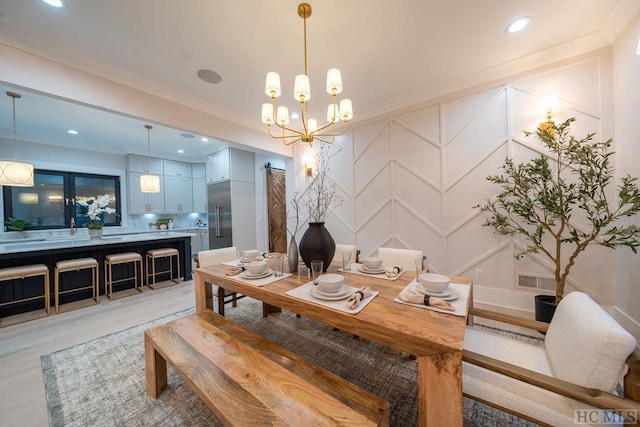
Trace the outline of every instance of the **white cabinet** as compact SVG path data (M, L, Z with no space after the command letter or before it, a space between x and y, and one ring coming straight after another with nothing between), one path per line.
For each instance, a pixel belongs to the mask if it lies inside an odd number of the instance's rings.
M209 234L207 228L199 228L195 229L188 229L187 232L191 234L197 234L191 237L191 247L192 255L197 255L198 252L209 249Z
M206 178L206 164L204 163L195 163L191 165L192 167L192 177L195 178Z
M164 176L172 176L177 177L192 178L192 167L190 163L168 160L164 160Z
M164 190L161 185L161 191L158 193L143 193L140 188L140 176L144 174L144 172L130 172L128 175L128 190L129 212L131 214L158 213L163 213L165 208L164 195Z
M163 164L163 160L161 159L150 157L148 163L146 156L131 155L127 155L127 172L138 172L142 174L146 173L148 169L150 173L156 175L163 175L164 171ZM147 164L149 165L147 168Z
M164 200L164 213L190 213L194 211L193 207L193 182L190 177L170 176L164 175L164 191L165 195Z
M208 207L206 182L204 177L194 177L192 183L193 181L193 211L196 212L203 213L207 212Z
M250 182L254 182L254 154L249 152L232 148L227 148L207 156L206 161L206 171L207 183L222 181L231 179L232 180Z
M207 182L214 182L228 180L230 171L229 164L229 149L224 149L210 155L206 159L206 170Z

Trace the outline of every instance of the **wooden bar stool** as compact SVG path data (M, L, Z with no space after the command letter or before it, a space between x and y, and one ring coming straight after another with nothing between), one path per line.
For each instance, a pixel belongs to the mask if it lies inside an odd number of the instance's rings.
M161 248L159 249L154 249L146 251L146 278L147 286L154 290L156 286L156 275L169 273L169 280L177 284L179 283L180 275L180 268L179 251L174 248ZM156 271L156 261L163 258L168 258L169 264L168 270ZM177 276L175 280L173 277L173 258L174 256L177 268Z
M98 269L99 265L96 259L92 258L79 258L70 260L58 261L56 264L54 275L54 286L55 312L59 313L59 296L63 294L75 292L88 289L92 289L93 293L93 298L98 305L99 301L99 290ZM60 276L62 273L82 270L83 269L91 269L91 284L86 286L74 288L64 291L60 291L59 286Z
M111 301L113 298L113 284L116 283L129 282L133 281L134 288L140 292L143 292L144 283L144 279L142 267L142 257L139 253L132 252L123 253L106 255L104 261L105 287L105 293ZM113 266L120 264L127 264L129 263L133 263L133 276L129 276L114 280L113 277ZM121 295L125 297L130 295Z
M0 281L19 280L23 280L28 277L43 276L44 288L43 295L33 296L7 302L0 304L1 306L43 298L46 312L48 316L50 313L50 291L49 268L44 264L34 264L25 266L9 267L0 269Z

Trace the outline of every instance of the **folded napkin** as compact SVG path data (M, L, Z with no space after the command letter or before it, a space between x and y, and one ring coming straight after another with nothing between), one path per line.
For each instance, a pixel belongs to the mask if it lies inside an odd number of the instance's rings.
M401 267L396 267L398 266L394 267L390 270L386 272L386 277L390 278L394 278L398 276L402 270Z
M427 295L420 295L414 294L406 289L398 295L399 299L405 302L417 304L423 304L427 306L431 306L440 308L446 310L455 311L455 307L448 302L436 297L431 297Z
M240 267L234 267L236 268L232 268L226 271L225 275L229 276L233 276L239 274L243 271L244 271L244 268Z
M348 309L351 310L355 309L362 300L370 296L374 295L374 292L368 287L362 287L356 291L347 299L346 304Z

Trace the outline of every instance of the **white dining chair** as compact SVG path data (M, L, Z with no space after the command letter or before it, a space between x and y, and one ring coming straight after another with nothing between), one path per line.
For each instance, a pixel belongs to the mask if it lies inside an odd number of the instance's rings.
M226 247L228 248L211 249L209 250L199 251L197 255L197 267L204 267L219 264L225 262L236 260L239 256L236 247ZM225 310L224 305L231 302L233 307L237 307L237 299L243 296L239 296L234 292L230 292L218 287L217 293L218 301L218 313L224 317Z
M350 263L355 263L359 261L359 251L355 245L337 244L336 245L334 256L331 263L334 266L340 266L340 268L344 267L342 257L343 254L350 253L351 255L350 259Z
M418 250L380 247L377 252L377 257L383 259L383 266L392 267L398 266L406 270L414 271L415 269L416 262L422 263L424 258L422 251Z

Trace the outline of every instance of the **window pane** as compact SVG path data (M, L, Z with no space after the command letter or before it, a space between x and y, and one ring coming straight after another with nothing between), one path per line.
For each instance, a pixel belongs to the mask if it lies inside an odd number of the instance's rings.
M88 202L106 194L110 195L111 199L108 207L117 209L118 202L116 198L116 182L114 178L95 176L77 176L74 178L75 192L75 197L76 201L84 201ZM75 214L76 220L76 224L80 227L89 222L89 218L86 216L87 208L83 206L76 204L76 210ZM105 225L115 225L119 224L117 213L111 214L104 213L102 218Z
M36 172L34 176L34 187L10 187L11 191L11 198L13 210L11 214L13 217L30 221L34 227L41 227L52 228L65 226L64 207L64 180L62 176L46 174Z

